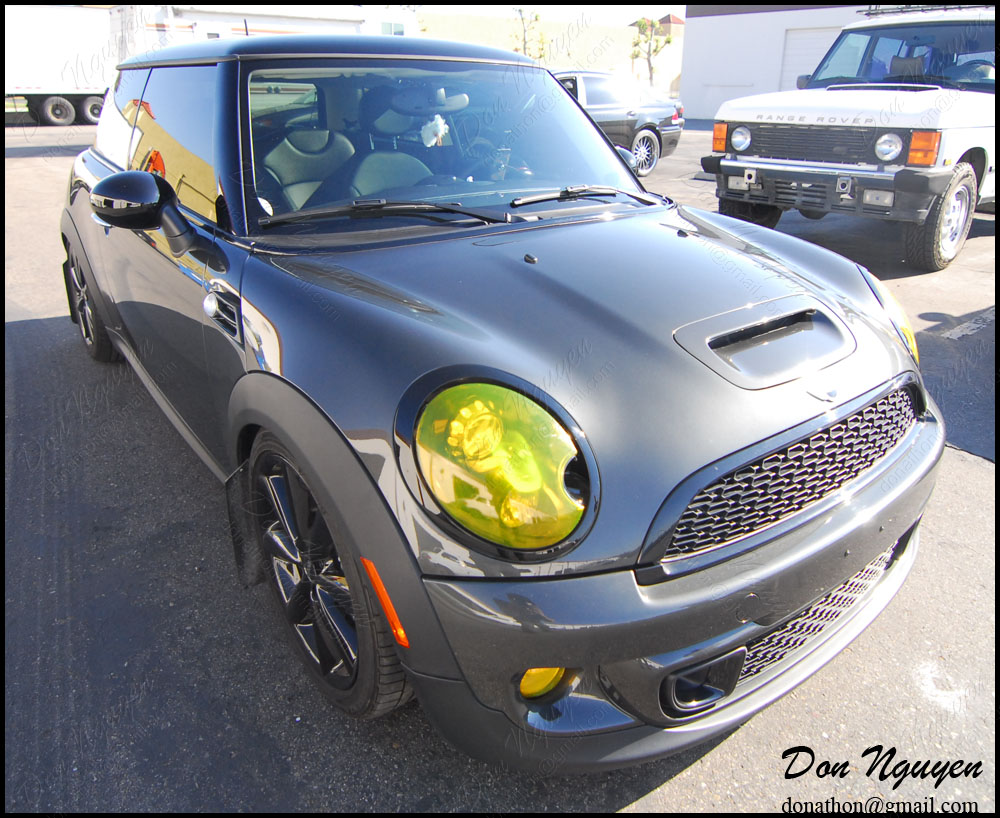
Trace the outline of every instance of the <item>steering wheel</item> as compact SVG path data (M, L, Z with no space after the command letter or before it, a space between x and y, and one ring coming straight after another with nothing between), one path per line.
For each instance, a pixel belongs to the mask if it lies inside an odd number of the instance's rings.
M499 148L491 141L483 137L475 137L466 148L466 163L460 173L463 178L473 177L476 181L493 180L497 181L517 177L530 176L530 170L527 170L519 159L512 157L510 148Z
M989 60L983 59L974 59L956 66L951 71L954 79L976 79L978 72L974 69L983 68L995 69L995 64Z

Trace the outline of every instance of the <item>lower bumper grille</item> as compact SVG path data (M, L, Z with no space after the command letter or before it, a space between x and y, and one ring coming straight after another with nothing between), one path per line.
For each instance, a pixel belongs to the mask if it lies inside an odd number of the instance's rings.
M897 548L901 547L902 540L877 557L864 568L840 586L779 627L748 644L746 657L739 677L738 684L749 680L802 649L867 596L882 577L891 563Z

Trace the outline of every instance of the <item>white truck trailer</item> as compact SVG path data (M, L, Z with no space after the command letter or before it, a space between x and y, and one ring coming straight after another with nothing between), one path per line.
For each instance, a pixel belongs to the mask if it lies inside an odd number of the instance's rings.
M75 122L96 124L107 88L114 81L116 64L138 54L185 42L242 36L306 33L325 34L413 34L419 27L411 7L387 6L222 6L208 5L26 6L6 5L5 10L5 98L19 110L28 109L40 123L67 126Z

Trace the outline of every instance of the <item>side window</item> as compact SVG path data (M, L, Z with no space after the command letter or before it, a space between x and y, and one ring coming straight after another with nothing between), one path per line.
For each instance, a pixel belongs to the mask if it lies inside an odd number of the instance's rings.
M565 77L558 80L574 98L578 98L577 81L575 77Z
M120 71L112 89L108 92L96 132L95 147L100 154L122 169L128 168L131 157L129 148L132 132L145 84L149 73L148 69Z
M619 96L614 83L610 78L584 77L583 80L586 91L587 106L598 105L607 105L619 102Z
M176 192L182 204L212 222L216 222L216 201L218 190L214 172L214 147L215 97L217 72L215 66L158 67L152 71L136 117L134 146L129 169L149 171L166 179Z

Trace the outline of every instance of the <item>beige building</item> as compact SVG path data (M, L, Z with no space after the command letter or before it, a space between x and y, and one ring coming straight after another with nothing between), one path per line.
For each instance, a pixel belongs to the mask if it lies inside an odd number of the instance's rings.
M635 79L643 84L648 84L648 71L645 57L633 58L633 43L639 30L633 25L610 26L596 23L584 6L575 17L559 20L534 17L527 9L523 20L512 7L509 17L463 13L460 6L451 13L433 13L421 8L416 9L420 36L478 44L527 54L551 70L570 69L604 71ZM672 39L654 59L654 85L663 95L679 93L684 21L675 15L669 15L658 22L657 36Z

